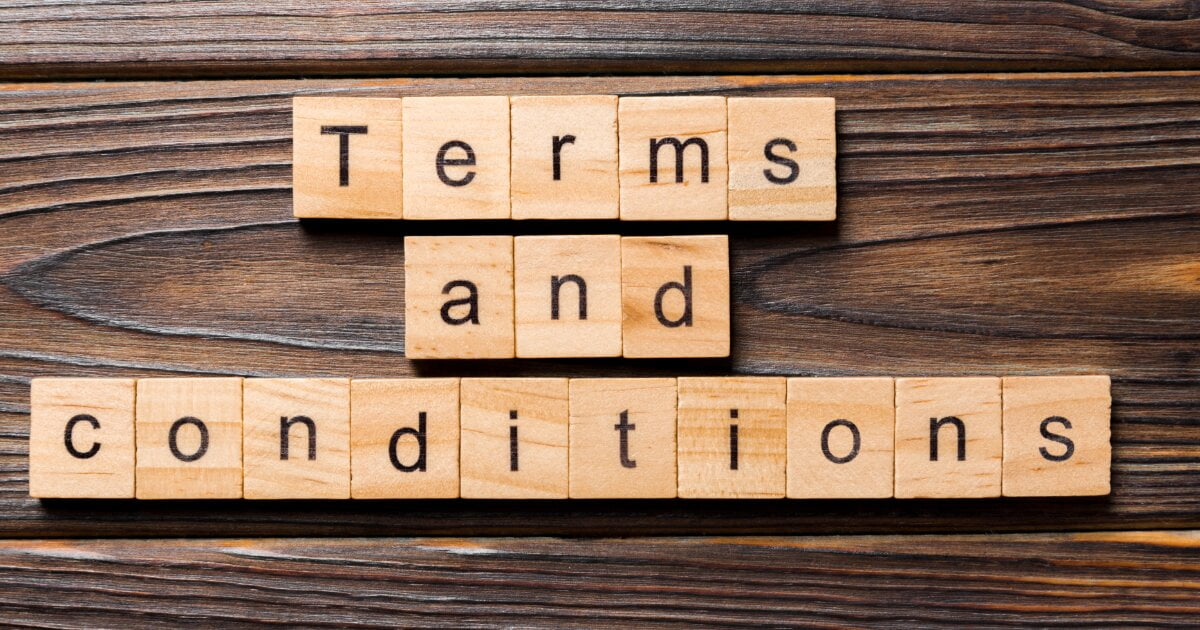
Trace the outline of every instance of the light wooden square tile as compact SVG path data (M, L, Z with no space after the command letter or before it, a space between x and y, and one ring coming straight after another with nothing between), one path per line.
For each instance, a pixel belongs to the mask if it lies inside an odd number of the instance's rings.
M512 219L616 219L619 213L619 192L617 170L617 97L609 95L574 95L570 96L511 96L512 162L511 189Z
M796 499L819 498L890 498L893 494L894 430L895 426L895 396L893 379L884 377L849 377L845 378L789 378L787 400L788 448L787 497Z
M293 100L293 214L300 218L381 218L398 219L402 217L402 169L401 98L323 97L298 97Z
M900 498L971 498L1000 496L1002 463L1001 385L999 377L967 377L963 378L896 378L895 497Z
M830 221L836 219L836 188L835 165L836 152L835 103L834 98L750 98L732 97L728 99L729 155L729 219L734 220L775 221Z
M242 379L237 377L215 377L211 378L155 378L138 380L136 387L136 498L141 499L211 499L242 498Z
M1008 496L1071 496L1106 495L1110 493L1111 448L1110 443L1110 378L1105 375L1085 376L1009 377L1003 378L1003 495Z
M519 236L514 239L515 285L516 356L524 358L567 357L605 357L620 356L622 352L621 242L618 235L580 235L576 236Z
M462 498L563 499L568 497L568 381L564 378L466 378L461 381L461 432L460 489Z
M410 379L354 379L351 383L352 496L356 499L429 498L455 498L459 496L459 378L414 378Z
M728 217L727 206L728 178L726 136L726 105L724 96L694 96L690 97L624 97L619 100L619 152L620 212L622 220L724 220Z
M30 385L29 494L36 498L134 498L134 380L117 378L34 378Z
M406 356L414 359L437 358L511 358L515 357L513 277L513 237L507 236L405 236L405 334Z
M786 385L783 377L680 377L678 381L678 493L681 498L781 498L785 495L787 446L786 409Z
M674 498L677 493L676 454L676 380L672 378L597 378L593 379L570 379L570 404L569 493L571 498Z
M509 101L507 96L458 96L454 97L409 97L403 99L404 188L403 195L406 219L506 219L510 217L510 130Z
M346 499L350 497L350 419L349 378L249 378L243 382L243 494L245 499Z
M730 314L728 237L724 235L707 236L624 237L622 244L623 356L633 358L676 357L724 357L729 355Z

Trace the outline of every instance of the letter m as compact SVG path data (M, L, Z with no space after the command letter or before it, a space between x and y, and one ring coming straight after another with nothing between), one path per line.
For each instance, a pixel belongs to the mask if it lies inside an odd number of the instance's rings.
M700 138L690 138L682 142L678 138L672 137L659 139L654 137L649 140L649 183L658 183L658 158L660 149L665 145L669 145L675 149L675 183L684 183L684 170L685 152L688 147L694 145L699 148L701 160L701 183L709 183L709 150L706 141Z

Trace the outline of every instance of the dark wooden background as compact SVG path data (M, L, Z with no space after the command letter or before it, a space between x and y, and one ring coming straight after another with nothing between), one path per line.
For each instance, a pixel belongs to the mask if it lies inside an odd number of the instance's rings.
M35 2L0 1L0 292L0 539L0 620L18 624L234 626L251 621L311 625L767 625L1194 625L1200 613L1200 4L1193 1L955 2L439 2ZM28 380L40 375L641 375L698 374L885 375L1098 373L1113 375L1113 495L1087 499L946 501L179 502L37 501L27 498ZM290 97L302 94L417 95L471 93L814 95L838 97L840 218L833 224L711 224L298 222L290 217ZM407 233L575 233L619 230L626 234L731 232L735 354L729 361L509 361L412 363L403 358L403 235Z

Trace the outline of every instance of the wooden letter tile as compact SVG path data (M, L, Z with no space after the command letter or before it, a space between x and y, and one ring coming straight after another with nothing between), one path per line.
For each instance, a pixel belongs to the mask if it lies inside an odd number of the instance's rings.
M245 499L345 499L350 497L349 394L349 378L249 378L243 382L243 486Z
M512 236L417 237L405 237L405 334L406 356L413 359L436 358L514 358L513 241Z
M428 498L457 498L459 493L459 380L455 378L426 378L422 379L354 379L351 384L352 497L357 499Z
M835 157L836 153L835 108L834 98L732 98L728 98L729 137L729 216L730 220L777 221L831 221L836 217Z
M1110 493L1111 448L1110 443L1110 380L1108 376L1054 376L1050 377L1007 377L1003 379L1003 495L1008 496L1069 496L1106 495Z
M575 236L519 236L514 239L515 281L516 355L523 358L568 357L620 357L622 350L621 259L621 241L618 235Z
M511 98L512 156L512 219L614 219L618 217L619 192L617 173L617 97L608 95L582 95L578 96L515 96Z
M136 399L136 498L141 499L210 499L242 497L242 379L235 377L215 378L155 378L137 380Z
M676 357L724 357L729 355L730 318L728 240L725 236L627 237L622 239L623 356L633 358Z
M293 213L298 218L383 218L398 219L402 217L401 98L297 97L293 101Z
M599 378L570 380L570 498L674 498L677 493L676 460L676 380L672 378Z
M31 384L31 416L29 454L29 493L34 498L134 498L134 380L111 378L34 378Z
M678 493L681 498L782 498L785 494L787 444L785 379L781 377L680 377L678 381Z
M1000 379L991 377L964 378L896 378L895 498L962 498L999 497L1001 492L1002 446L1001 396Z
M505 378L471 379L461 380L461 497L466 498L565 499L568 495L568 381L564 378Z
M689 97L634 97L619 99L619 152L620 212L622 220L725 220L727 216L727 192L728 180L726 138L726 103L724 97L710 96Z
M787 399L788 446L787 497L799 499L818 498L888 498L893 496L893 478L895 406L894 382L892 378L789 378Z
M507 96L465 96L461 97L411 97L403 99L404 188L403 195L406 219L505 219L510 218L510 140L509 101Z

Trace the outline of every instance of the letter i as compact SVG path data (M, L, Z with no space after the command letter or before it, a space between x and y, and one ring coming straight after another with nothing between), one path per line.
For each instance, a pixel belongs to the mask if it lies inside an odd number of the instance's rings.
M738 470L738 425L735 423L731 423L729 432L730 440L730 470ZM730 419L734 420L738 419L739 415L738 409L730 409Z
M518 434L518 427L512 424L509 428L510 456L510 471L514 472L518 471L519 467ZM518 415L516 410L510 410L509 414L511 422L517 420Z

